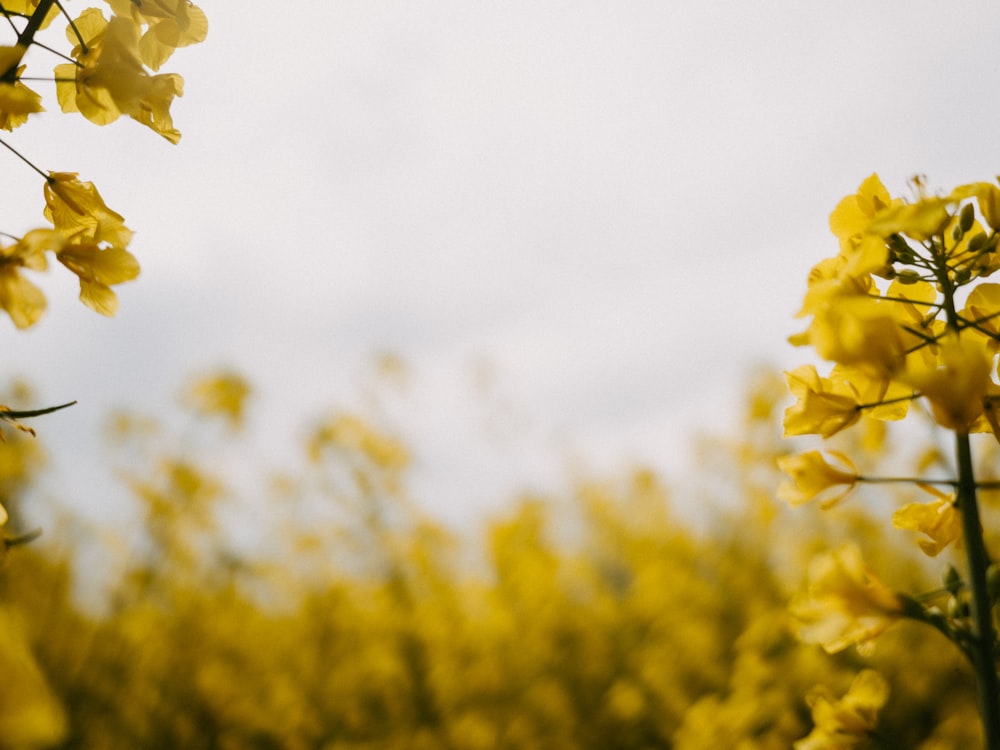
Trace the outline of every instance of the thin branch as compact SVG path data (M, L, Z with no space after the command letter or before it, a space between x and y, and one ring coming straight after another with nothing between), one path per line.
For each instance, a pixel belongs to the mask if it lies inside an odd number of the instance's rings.
M0 419L16 419L36 417L52 413L69 407L76 404L76 400L59 405L45 408L32 410L11 410L4 407L0 407Z
M48 182L51 178L49 175L43 171L6 142L0 139L0 145L6 148L39 174Z

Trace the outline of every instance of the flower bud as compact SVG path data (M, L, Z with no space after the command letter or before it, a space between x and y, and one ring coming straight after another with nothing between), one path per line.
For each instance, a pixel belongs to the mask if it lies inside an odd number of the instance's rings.
M897 233L892 235L887 239L887 243L893 257L900 262L906 264L912 263L915 258L913 250L903 237Z
M957 593L964 585L960 574L954 565L948 564L942 575L943 586L953 595Z
M921 276L917 271L910 269L904 269L896 273L896 279L902 284L914 284L921 281Z
M976 252L985 247L988 242L986 235L981 232L974 235L969 239L968 246L969 251Z
M973 225L975 220L974 207L972 203L966 203L961 209L959 217L959 226L963 233L969 231Z

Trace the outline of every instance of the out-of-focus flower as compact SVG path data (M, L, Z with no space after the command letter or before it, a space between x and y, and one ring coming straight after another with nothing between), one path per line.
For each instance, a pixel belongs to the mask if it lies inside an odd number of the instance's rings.
M877 725L878 713L889 698L889 686L885 679L874 670L866 669L859 673L852 682L848 691L842 698L838 699L824 686L817 686L805 697L812 713L814 728L808 736L794 744L794 750L849 750L869 740Z
M76 173L51 172L44 188L46 207L43 215L69 240L75 242L86 242L105 243L114 247L125 248L131 240L132 232L124 224L124 218L108 207L92 182L81 182Z
M941 425L949 429L967 433L972 426L983 414L984 398L992 388L991 374L993 357L981 337L968 334L949 334L939 342L936 358L912 357L908 359L906 367L899 375L899 379L916 389L928 400L935 420Z
M790 476L791 481L782 483L777 490L777 497L794 506L803 504L823 495L830 495L829 490L836 488L836 493L826 498L821 504L824 509L831 507L842 499L854 486L859 478L856 469L848 457L840 452L827 451L849 469L844 471L828 463L821 452L813 450L803 454L780 457L777 462L779 469Z
M45 249L54 249L62 246L62 238L57 232L41 229L30 232L13 244L6 246L0 245L0 308L6 311L17 328L24 329L30 327L38 321L46 308L46 299L41 290L21 274L22 269L42 271L47 268Z
M951 543L961 538L961 517L956 506L954 493L944 493L929 485L921 484L922 488L936 496L937 500L927 503L913 503L900 508L893 514L892 523L896 528L916 531L926 535L927 539L919 539L918 544L923 552L932 557L938 554Z
M139 28L132 19L113 16L108 22L97 9L90 8L74 22L86 42L86 49L78 48L75 52L78 62L57 65L55 69L57 97L63 112L79 112L94 124L107 125L124 114L147 126L173 143L180 141L181 134L173 125L169 109L174 97L183 95L183 79L177 74L149 75L143 66L139 50Z
M872 640L883 632L903 616L904 608L902 600L867 568L856 545L848 544L837 550L814 558L809 567L807 593L792 602L791 611L800 624L799 635L805 641L819 644L829 653L839 652L851 645L857 645L861 648L870 648Z
M176 49L203 41L207 37L208 21L204 12L188 0L144 0L141 4L130 0L107 0L116 16L129 17L138 25L147 27L137 44L143 63L155 71L171 56Z
M28 115L44 111L41 105L41 96L18 80L25 66L18 65L26 48L20 45L12 46L0 46L0 76L14 69L14 79L0 81L0 129L11 131L27 121Z
M246 401L251 392L251 387L244 377L234 372L221 372L194 380L185 393L185 401L191 405L196 412L208 416L221 416L234 428L240 427L243 421Z
M817 434L827 438L855 423L861 417L860 398L850 382L821 378L813 365L805 365L785 374L789 389L799 400L787 409L784 416L784 437L808 434Z

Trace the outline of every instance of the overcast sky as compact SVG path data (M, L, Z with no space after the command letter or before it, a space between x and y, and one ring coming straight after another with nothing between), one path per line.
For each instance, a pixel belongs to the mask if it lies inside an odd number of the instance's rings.
M172 109L184 139L175 147L128 119L103 129L60 114L51 92L42 89L50 112L8 139L48 170L79 171L133 227L142 277L121 291L121 312L107 321L80 306L69 274L48 274L49 314L26 335L0 320L8 354L2 374L28 376L45 402L78 398L79 407L37 425L84 508L100 506L104 492L90 469L100 421L112 405L165 410L187 374L221 364L241 369L256 384L255 455L274 463L302 437L300 426L333 409L359 407L370 386L371 358L382 351L398 354L411 368L408 386L387 417L416 447L415 493L448 521L496 507L516 489L553 487L574 470L602 473L641 461L674 473L683 470L685 437L694 429L730 427L748 369L759 362L789 368L806 355L787 346L808 268L837 249L826 224L830 209L874 170L895 193L918 171L941 188L1000 174L998 69L999 8L988 2L531 2L204 2L211 29L205 45L179 51L164 69L185 75L185 94ZM1 157L12 232L36 226L42 187L13 157Z

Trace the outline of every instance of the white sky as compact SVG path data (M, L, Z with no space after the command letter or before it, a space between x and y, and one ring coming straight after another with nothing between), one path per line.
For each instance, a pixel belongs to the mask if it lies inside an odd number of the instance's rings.
M101 129L53 111L7 139L47 169L81 172L137 232L132 248L144 267L140 281L122 289L119 317L103 320L78 304L72 279L45 279L51 312L27 335L0 321L9 354L2 374L28 376L44 403L79 398L80 406L37 424L85 513L107 495L92 469L101 418L113 404L164 410L187 374L219 364L239 367L257 385L255 463L280 464L313 416L362 404L373 353L395 351L412 367L410 386L388 417L417 448L416 494L433 510L453 522L495 506L517 489L552 486L575 469L599 473L642 461L676 473L691 429L729 427L749 367L762 362L788 367L807 356L786 346L809 267L836 249L826 223L832 206L875 170L895 193L918 171L940 188L1000 174L998 67L999 6L988 2L554 2L310 2L295 4L203 0L211 28L206 44L179 51L163 70L183 73L187 90L172 110L184 137L176 148L129 120ZM17 161L0 153L9 232L31 228L40 212L41 186Z

